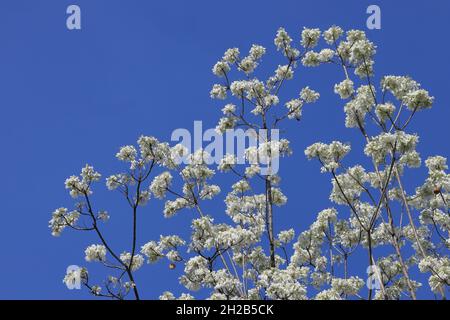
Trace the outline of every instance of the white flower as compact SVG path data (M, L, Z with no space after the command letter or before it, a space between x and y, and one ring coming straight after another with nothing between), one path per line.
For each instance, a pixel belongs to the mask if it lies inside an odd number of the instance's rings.
M200 256L196 256L188 260L185 266L184 272L185 274L180 279L180 283L190 290L197 290L201 287L202 283L212 282L212 276L210 271L208 267L208 261L204 258Z
M321 210L323 211L319 212L315 222L311 225L311 230L319 232L325 232L329 227L330 223L336 222L337 218L337 211L333 208L328 208L330 209Z
M234 192L240 194L238 193L243 193L248 190L250 190L250 186L248 182L249 181L243 180L239 180L239 181L234 184L233 184L232 188Z
M189 203L186 199L182 198L177 198L176 200L172 201L166 201L164 209L164 216L167 218L171 217L176 214L176 213L182 209L188 207Z
M233 104L228 104L223 107L222 111L224 115L229 115L233 114L236 110L236 106Z
M287 201L287 197L283 194L279 188L272 188L271 192L272 198L272 203L275 205L280 206L284 205Z
M319 54L319 53L312 51L308 51L304 56L302 59L302 64L306 67L312 67L319 66L321 62L321 60Z
M335 54L334 50L333 50L326 48L327 49L322 49L319 53L319 58L320 62L324 63L329 62L330 62L332 58L333 58Z
M427 168L429 169L430 173L442 171L447 170L448 168L447 163L446 165L447 160L445 157L439 156L435 156L433 157L429 157L425 162Z
M340 83L335 85L334 88L334 92L340 96L342 100L343 99L346 99L350 97L354 92L353 83L354 82L349 79L345 79Z
M86 268L69 269L69 267L63 281L63 283L69 288L71 288L80 281L83 282L87 281L88 272Z
M89 262L101 261L105 261L106 259L106 247L103 245L93 244L86 248L85 253L85 260Z
M95 286L97 285L91 287L91 292L92 294L97 296L100 295L102 288L99 286Z
M251 164L250 166L245 169L245 175L250 178L260 173L260 167L256 164Z
M114 190L122 186L125 186L130 184L134 184L134 180L132 178L129 174L115 174L117 175L112 175L106 179L106 185L109 190Z
M301 42L302 46L308 48L312 48L316 46L320 37L321 33L319 29L312 29L304 28L301 34L301 38L302 38Z
M317 300L342 300L341 296L340 295L336 290L332 289L327 289L320 292L316 295L314 299Z
M379 120L384 122L386 119L391 118L392 120L392 116L395 110L395 106L391 103L386 103L382 104L376 105L375 112Z
M159 295L159 300L176 300L175 296L173 295L174 294L168 291L165 291L160 297Z
M306 299L306 288L296 279L295 274L292 273L291 270L282 270L273 268L265 270L259 277L258 284L266 288L266 293L269 298L279 300L277 299L287 300L302 300Z
M231 129L232 129L235 127L237 120L236 118L232 116L227 116L229 117L224 117L220 118L219 122L216 127L215 130L217 133L222 134L226 132L226 130Z
M325 31L324 30L323 36L326 42L331 45L336 41L337 41L339 37L343 34L343 29L338 26L333 26L331 27Z
M240 61L238 69L241 71L242 71L248 75L254 71L258 64L252 57L246 57Z
M281 243L286 244L290 243L293 239L295 235L295 233L294 229L291 228L291 229L283 231L282 231L278 234L278 238Z
M210 94L211 98L220 99L225 99L227 94L227 89L225 86L218 84L214 84L213 88L211 89Z
M133 256L132 263L131 260L131 253L127 252L123 252L120 256L120 259L123 263L129 267L130 267L130 261L131 263L131 271L135 271L142 267L144 260L143 256L139 254Z
M294 119L300 120L302 113L303 101L299 99L293 99L289 101L285 103L285 105L288 110L288 118L290 119Z
M306 102L307 103L311 103L315 102L319 99L320 95L319 93L311 89L307 86L308 87L303 88L300 93L300 98Z
M218 61L214 66L212 70L213 74L219 77L222 77L231 70L227 62L225 61Z
M130 162L135 161L137 153L137 151L134 146L129 146L131 145L127 146L121 147L120 151L116 154L116 156L119 160L124 161Z
M416 146L418 142L418 135L413 135L407 134L402 131L398 131L397 133L383 133L377 136L372 138L367 144L364 150L365 154L373 158L376 163L380 164L384 162L386 157L393 152L395 147L396 152L407 156L415 151Z
M445 288L449 285L450 277L450 259L447 257L441 257L439 258L428 256L419 261L419 268L421 272L430 272L429 284L433 292L437 293L441 290L445 290Z
M239 57L239 49L237 48L230 48L224 53L223 60L231 64L235 63Z
M91 194L92 192L90 188L91 183L99 180L101 176L98 172L96 172L92 166L87 165L82 169L80 177L74 176L69 177L65 182L65 187L70 191L70 195L74 198L87 194Z
M265 54L266 50L263 46L253 44L251 48L249 54L252 59L255 60L261 59L261 57Z
M78 211L74 211L68 212L67 208L58 208L53 212L51 220L49 222L49 227L51 230L53 236L59 236L65 228L66 226L70 226L74 227L80 216L80 214Z
M290 46L290 44L292 41L292 40L284 28L279 28L275 37L274 42L278 50L283 49Z
M108 221L110 217L107 211L100 211L97 216L98 219L103 221L104 222Z
M410 110L431 108L435 97L431 97L427 91L422 89L420 89L408 93L404 96L403 101L406 106L407 106Z
M365 284L364 280L361 279L357 277L351 277L347 279L334 278L332 281L332 289L341 294L350 295L356 295L361 289Z
M237 161L237 157L231 154L226 154L221 160L219 165L218 168L221 171L225 172L230 170L236 165Z
M159 199L163 199L170 185L172 180L172 175L167 171L159 175L154 178L150 186L150 189L154 196Z
M364 86L359 87L356 94L356 97L350 101L345 105L344 110L346 114L346 127L351 128L361 126L363 126L365 117L367 113L371 111L375 104L372 92L376 92L374 88L367 85L362 85Z
M165 256L170 260L176 262L181 260L180 254L178 252L178 247L185 245L185 241L179 237L175 235L171 236L160 236L159 242L151 241L147 243L141 247L141 253L148 258L148 263L153 263L157 261Z
M200 199L204 200L205 199L211 199L215 196L220 193L220 187L216 185L205 185L201 191L199 195Z
M182 293L178 299L179 300L195 300L195 299L192 295L184 293Z
M288 80L293 78L293 74L294 74L293 70L290 66L286 65L279 65L275 72L276 77L280 80L284 79L288 79Z
M316 143L308 147L305 151L305 154L309 160L310 159L318 158L322 165L322 172L327 171L331 171L337 169L342 158L349 153L351 149L349 145L342 143L338 141L334 141L330 144Z

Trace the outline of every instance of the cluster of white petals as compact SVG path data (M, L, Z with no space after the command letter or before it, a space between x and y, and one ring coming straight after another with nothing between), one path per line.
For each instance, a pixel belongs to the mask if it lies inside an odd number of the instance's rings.
M417 269L428 277L428 286L435 295L444 298L450 286L450 176L446 158L439 156L428 157L424 162L428 172L424 182L411 191L409 172L423 165L418 151L419 135L408 130L418 111L433 107L434 98L411 77L387 75L374 82L376 47L360 29L346 31L335 25L323 31L316 28L304 28L294 41L284 28L279 28L273 41L282 61L273 63L274 69L261 71L264 57L270 49L254 43L246 54L238 48L228 48L211 70L218 80L209 93L212 99L220 99L220 116L215 129L219 136L234 128L250 129L260 139L257 144L247 144L239 150L244 154L221 153L215 165L211 155L217 152L208 148L189 151L180 144L172 146L151 136L140 136L136 145L124 145L115 155L127 168L106 178L106 189L118 191L131 211L130 220L133 224L132 245L120 254L107 241L102 229L110 216L107 211L95 208L92 186L102 176L87 164L78 176L70 176L64 185L78 202L73 210L62 207L53 212L49 225L52 235L58 236L67 228L95 233L102 241L85 248L85 261L99 262L111 272L100 285L91 285L85 268L68 272L63 281L69 286L80 279L93 295L123 300L132 292L137 299L142 289L132 275L145 264L166 261L171 272L176 272L181 286L191 291L199 291L212 300L274 299L291 300L392 299L417 298L417 293L425 287L417 278ZM298 76L296 68L321 66L325 64L336 65L343 74L334 86L334 97L341 106L346 126L362 138L350 144L331 139L331 143L316 142L303 151L307 159L319 161L321 171L331 177L329 199L333 205L315 213L309 225L287 226L278 221L289 221L288 197L301 195L301 185L295 190L285 190L276 164L284 157L292 155L291 144L281 129L276 135L266 130L279 128L290 119L299 120L307 116L304 106L318 101L321 95L305 84L296 88L297 95L289 98L283 90L286 82L298 86L292 79ZM141 208L151 197L153 202L164 200L163 216L186 222L186 230L177 230L178 234L160 235L158 240L143 242L141 232L152 232L155 228L143 229L136 223L149 207ZM194 300L190 293L164 291L158 297L162 300ZM347 165L358 150L362 156L356 164ZM368 256L363 265L354 266L361 255ZM311 213L291 212L306 218ZM377 285L375 289L368 285L374 278ZM257 78L260 72L266 78Z

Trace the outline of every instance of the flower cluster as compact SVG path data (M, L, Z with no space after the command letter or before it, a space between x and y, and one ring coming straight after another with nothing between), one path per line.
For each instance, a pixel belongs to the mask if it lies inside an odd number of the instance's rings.
M126 145L119 149L115 157L126 164L127 170L106 177L106 188L120 192L131 211L133 245L119 255L103 233L103 223L109 219L108 211L95 209L92 186L102 176L87 164L79 176L70 176L64 185L78 202L73 211L63 207L53 211L49 226L54 237L60 235L65 228L94 232L102 241L85 248L85 261L99 263L111 271L101 285L91 285L86 268L66 273L64 283L71 284L79 278L93 295L122 300L132 293L137 300L141 289L133 274L143 267L145 261L151 264L166 260L171 271L181 265L179 283L188 290L206 292L211 300L233 299L338 300L351 298L388 299L417 298L417 292L425 287L415 279L414 267L428 275L428 286L435 295L444 298L450 284L449 236L450 232L450 179L446 158L439 156L428 157L424 162L429 172L424 182L409 195L405 177L412 169L421 167L422 161L418 151L419 137L409 126L418 112L432 107L434 98L411 77L387 75L374 82L374 59L376 48L363 31L332 26L326 30L304 28L296 41L282 28L278 29L273 43L283 59L274 70L260 73L268 78L257 78L263 57L270 50L260 45L253 44L246 56L237 48L229 48L211 69L220 82L213 85L209 95L220 104L221 116L215 129L220 135L236 127L262 132L260 144L244 146L242 158L232 154L224 154L216 170L212 167L210 154L201 148L190 153L181 145L172 146L151 136L140 136L136 146ZM313 143L305 149L305 158L317 160L321 168L331 179L330 201L336 206L319 211L309 226L278 229L278 220L287 210L288 197L283 193L281 176L273 170L275 161L292 154L290 141L268 133L290 119L302 120L305 105L317 102L321 95L306 85L297 88L295 97L286 99L284 84L296 77L298 67L318 67L324 64L338 65L344 76L334 84L334 91L341 100L346 127L355 128L363 143L352 140L352 145L338 141ZM164 199L163 217L171 218L181 211L191 211L190 229L142 243L142 228L137 227L138 216L151 195L152 202ZM162 300L191 300L195 297L188 293L176 294L166 290L158 297ZM354 268L357 255L368 255L367 274L361 273L361 266ZM365 155L351 166L353 153L359 150ZM225 174L229 187L216 182ZM375 276L377 287L365 286ZM206 204L215 200L216 206Z

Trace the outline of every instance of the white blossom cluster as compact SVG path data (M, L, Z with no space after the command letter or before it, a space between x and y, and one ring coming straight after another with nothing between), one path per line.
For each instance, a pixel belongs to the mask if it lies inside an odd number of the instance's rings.
M85 248L86 262L98 262L110 272L101 285L91 285L86 267L80 270L83 284L95 296L124 299L131 293L136 300L143 289L133 276L147 269L143 263L168 262L170 270L180 267L179 284L191 293L173 294L180 288L171 288L158 296L162 300L193 300L197 290L206 291L210 300L236 299L331 300L354 299L417 299L419 290L430 289L438 298L446 298L450 284L450 176L445 158L441 156L424 157L429 176L412 194L407 176L411 170L422 167L422 158L418 151L419 135L409 129L418 112L432 107L435 98L410 77L385 75L378 84L374 80L374 60L376 48L363 31L332 26L326 30L303 28L296 41L281 27L275 35L274 44L282 59L266 79L257 77L269 48L253 44L246 55L237 48L229 48L211 70L220 82L213 85L209 95L220 104L221 115L215 130L221 134L235 128L271 130L292 119L299 120L307 116L304 106L318 101L320 94L306 85L293 82L299 67L318 67L324 64L337 65L343 76L334 86L334 92L344 101L342 108L346 127L353 128L360 140L352 139L352 145L330 138L331 143L316 142L305 149L306 159L318 161L321 172L329 175L331 182L329 200L336 206L319 211L310 225L279 226L279 220L289 221L289 215L306 213L289 211L287 195L301 196L301 190L283 190L281 176L271 170L275 159L293 154L290 141L284 137L277 139L267 133L260 144L245 146L245 164L234 154L225 154L216 169L212 167L209 153L201 148L190 153L181 145L171 146L151 136L140 136L136 146L128 145L119 149L115 157L126 164L126 170L106 177L106 188L120 192L130 209L134 228L132 246L118 254L103 233L103 223L110 219L109 212L94 207L93 185L102 176L88 165L82 169L81 175L68 177L65 184L71 196L79 201L72 210L62 207L53 212L49 226L54 237L60 235L65 228L96 233L101 242ZM149 231L136 226L143 204L164 200L163 217L177 219L177 212L190 220L185 229L148 241ZM297 87L295 97L287 99L284 90L287 81ZM70 271L63 280L72 284L80 275ZM417 270L428 275L428 286L417 279ZM365 284L375 277L378 286L375 290ZM350 164L356 151L362 151L357 163ZM223 174L230 186L218 182ZM362 257L367 265L354 266Z

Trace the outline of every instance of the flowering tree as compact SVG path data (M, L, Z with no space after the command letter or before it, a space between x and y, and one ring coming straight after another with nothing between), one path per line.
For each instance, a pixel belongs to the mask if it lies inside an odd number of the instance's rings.
M350 298L385 299L416 298L416 291L422 285L410 270L416 266L429 276L429 288L443 299L450 285L450 261L448 256L450 224L450 181L445 158L439 156L429 157L425 162L430 175L413 195L406 192L402 180L408 169L421 167L421 159L416 149L418 135L406 133L410 123L420 111L431 107L434 99L417 82L407 77L387 75L377 87L373 80L373 58L377 48L366 37L363 31L351 30L345 34L341 28L334 26L321 33L320 29L303 29L299 48L295 47L291 38L283 28L278 29L274 42L284 61L267 80L260 80L253 75L267 49L255 44L244 57L237 48L228 49L221 60L213 67L213 72L222 81L214 85L210 93L212 98L226 101L216 130L219 135L240 128L248 129L260 138L259 146L250 146L245 149L246 164L240 164L239 158L231 153L223 156L217 169L236 178L225 198L225 215L216 213L214 217L204 209L204 201L218 199L221 188L213 182L216 171L211 168L208 150L201 149L190 152L181 144L171 146L152 137L143 136L138 139L137 146L123 146L115 157L127 164L128 170L106 178L107 189L119 191L131 209L133 225L131 250L120 254L111 247L101 231L109 217L107 211L98 211L93 204L93 184L102 177L89 165L82 169L81 175L68 178L65 184L73 198L80 199L72 211L62 207L54 211L50 224L53 235L58 236L65 228L96 233L100 242L85 249L86 261L102 263L108 272L103 280L94 285L86 269L69 272L63 280L69 284L81 277L83 284L96 296L123 299L131 294L138 300L141 288L132 275L147 261L151 263L168 258L172 268L177 264L184 266L184 275L178 280L190 293L182 294L178 299L193 299L192 293L206 287L210 299L341 299ZM273 134L285 121L301 119L304 106L319 100L319 93L307 87L300 89L297 97L280 103L280 94L286 82L292 80L298 66L317 67L324 64L336 65L343 70L344 80L335 85L335 91L345 102L346 126L361 134L365 154L370 160L369 168L359 164L347 165L343 158L350 153L350 145L337 141L313 144L305 150L306 157L319 161L323 173L329 174L332 179L331 201L337 206L319 212L315 222L310 227L298 226L276 232L274 226L277 209L288 201L279 186L281 179L274 164L279 157L291 155L289 142ZM139 213L151 198L166 199L163 215L171 219L181 210L193 210L197 216L192 220L190 240L175 234L144 243L136 231ZM369 278L367 293L362 292L366 282L355 274L351 257L360 252L366 252ZM177 299L170 291L161 294L160 299ZM323 49L317 50L322 35L324 40ZM293 245L296 231L300 233Z

